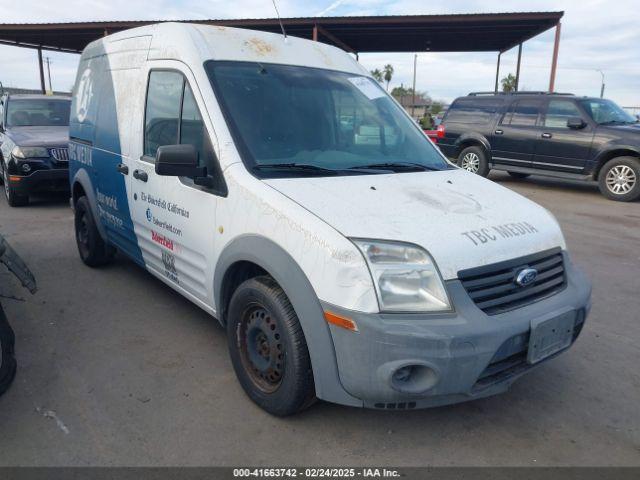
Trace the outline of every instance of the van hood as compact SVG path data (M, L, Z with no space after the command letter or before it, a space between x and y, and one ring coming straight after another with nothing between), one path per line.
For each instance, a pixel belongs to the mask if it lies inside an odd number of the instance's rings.
M565 243L557 221L547 210L518 194L491 181L459 169L446 171L334 177L270 179L265 182L326 222L346 237L390 240L408 242L422 246L433 256L445 280L457 278L458 271L519 257L557 247L565 248Z
M16 127L8 127L6 134L9 136L16 145L24 147L31 146L56 147L68 145L69 137L69 126L18 126Z

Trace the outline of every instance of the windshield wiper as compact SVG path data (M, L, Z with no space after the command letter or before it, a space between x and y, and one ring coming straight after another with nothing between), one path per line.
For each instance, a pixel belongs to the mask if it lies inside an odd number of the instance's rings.
M281 170L298 171L322 174L336 175L338 171L331 169L325 168L309 164L293 163L277 163L275 164L259 164L252 167L253 170Z
M388 162L386 163L381 163L371 164L359 166L355 166L348 168L351 170L367 169L380 170L390 170L395 172L400 171L440 171L443 169L417 163L409 162Z

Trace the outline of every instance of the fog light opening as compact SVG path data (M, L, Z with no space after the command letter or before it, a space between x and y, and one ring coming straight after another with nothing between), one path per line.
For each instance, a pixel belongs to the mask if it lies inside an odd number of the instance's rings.
M413 366L409 365L410 366L405 366L398 369L394 372L393 377L393 381L399 383L399 384L407 382L410 380L412 373Z
M422 393L434 387L438 381L438 376L435 370L425 365L412 364L402 366L396 369L392 374L391 379L391 383L394 389L406 393Z

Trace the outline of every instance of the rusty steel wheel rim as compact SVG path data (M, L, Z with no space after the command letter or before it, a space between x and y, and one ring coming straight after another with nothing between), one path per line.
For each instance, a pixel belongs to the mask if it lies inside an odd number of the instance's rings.
M253 383L264 393L273 393L279 388L284 374L285 362L285 348L279 324L270 312L261 305L254 304L244 311L238 330L238 340L241 358L244 369L249 375Z

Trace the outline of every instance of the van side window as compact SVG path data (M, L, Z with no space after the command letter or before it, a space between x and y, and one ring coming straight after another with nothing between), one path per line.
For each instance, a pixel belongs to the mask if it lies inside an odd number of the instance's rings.
M514 103L504 117L501 123L502 125L521 126L535 126L541 109L541 101L537 100L519 100Z
M215 157L209 136L198 108L191 88L181 73L170 71L152 71L149 78L145 119L144 156L154 157L158 148L163 145L190 144L196 148L200 165L207 166L208 173L215 171Z
M198 108L192 90L189 85L185 81L180 128L180 135L179 144L192 144L198 153L199 163L202 166L206 166L208 173L214 172L215 157L209 136Z
M176 144L178 139L179 123L183 85L183 77L179 72L161 71L152 71L150 75L146 101L144 147L144 155L154 157L159 146Z
M583 117L577 106L572 101L564 100L550 100L544 122L544 126L554 128L568 128L567 124L567 120L572 117Z

